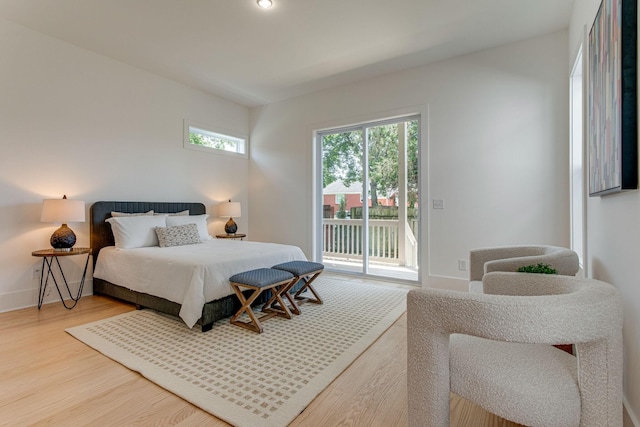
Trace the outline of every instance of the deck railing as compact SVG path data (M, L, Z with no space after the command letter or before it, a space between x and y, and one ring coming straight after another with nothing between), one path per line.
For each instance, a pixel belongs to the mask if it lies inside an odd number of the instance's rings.
M409 224L404 227L405 236L401 236L399 220L369 220L369 259L373 261L391 262L398 265L417 266L417 242ZM323 255L336 258L347 259L363 259L362 240L363 220L357 219L323 219Z

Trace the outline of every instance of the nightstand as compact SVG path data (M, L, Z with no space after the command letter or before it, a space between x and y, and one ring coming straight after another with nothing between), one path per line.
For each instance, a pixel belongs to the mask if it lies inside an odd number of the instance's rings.
M60 251L52 249L45 249L32 252L32 256L43 258L40 281L38 305L38 310L42 306L45 293L50 277L52 278L64 307L70 309L74 308L81 296L84 285L89 259L91 255L91 248L73 248L68 251ZM77 295L73 296L65 277L59 261L59 257L83 255L87 254L83 273ZM53 270L54 261L57 266L70 298L73 300L73 304L67 305ZM46 279L45 276L45 265L46 267Z
M216 238L223 239L235 239L244 240L242 239L246 237L246 234L238 233L234 234L218 234L217 233Z

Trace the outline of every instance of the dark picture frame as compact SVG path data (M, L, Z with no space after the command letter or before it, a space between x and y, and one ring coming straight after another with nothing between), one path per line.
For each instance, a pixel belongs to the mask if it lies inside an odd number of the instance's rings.
M602 0L590 32L588 42L589 54L588 93L588 142L589 196L600 196L626 190L638 189L637 114L637 0Z

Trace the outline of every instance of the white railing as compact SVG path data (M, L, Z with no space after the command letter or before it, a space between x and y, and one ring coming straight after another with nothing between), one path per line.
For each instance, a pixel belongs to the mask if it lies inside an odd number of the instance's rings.
M373 261L393 262L398 265L417 266L417 242L408 224L405 228L406 236L400 236L399 220L369 220L369 259ZM343 259L362 259L362 233L363 221L354 219L323 219L323 255ZM410 250L400 250L401 244Z
M405 265L412 266L418 266L418 244L412 229L407 222L405 229L406 229L406 252L407 264Z

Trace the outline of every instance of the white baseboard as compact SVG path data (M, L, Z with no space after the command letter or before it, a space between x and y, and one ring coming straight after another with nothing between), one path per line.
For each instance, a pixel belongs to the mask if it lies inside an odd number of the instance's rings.
M4 312L37 306L38 300L38 286L25 290L11 292L0 294L0 312ZM47 288L47 293L42 304L47 304L56 302L60 303L60 297L54 284L50 282ZM84 284L82 296L92 295L93 291L92 280L87 278ZM70 282L69 286L72 292L76 293L80 285L80 281L75 282ZM65 299L70 299L65 290L63 282L61 285Z

